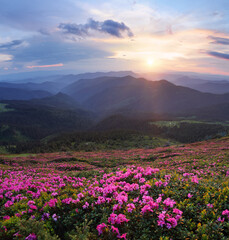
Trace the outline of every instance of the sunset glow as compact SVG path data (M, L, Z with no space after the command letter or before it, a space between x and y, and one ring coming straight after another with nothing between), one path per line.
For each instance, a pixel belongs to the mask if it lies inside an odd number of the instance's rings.
M64 65L61 63L58 64L46 65L30 66L28 66L26 67L30 69L37 68L44 68L57 67L61 67Z
M83 2L79 1L49 1L48 5L45 0L39 1L39 4L27 5L27 0L22 0L13 7L8 1L3 0L2 8L3 12L0 18L0 73L20 71L32 71L33 69L59 67L64 70L79 72L85 71L83 66L87 65L87 71L95 70L95 61L101 63L96 66L97 71L124 70L131 70L142 72L152 69L156 71L179 71L222 74L229 75L228 65L229 55L228 49L229 41L228 25L229 21L227 11L229 7L228 1L222 0L215 2L199 1L195 0L190 4L185 1L174 0L172 5L168 0L162 1L150 0L136 1L127 1L112 0L108 2L91 0ZM47 12L53 14L37 14ZM58 65L59 61L62 65Z
M148 59L147 62L148 65L151 66L154 64L154 60L152 59Z

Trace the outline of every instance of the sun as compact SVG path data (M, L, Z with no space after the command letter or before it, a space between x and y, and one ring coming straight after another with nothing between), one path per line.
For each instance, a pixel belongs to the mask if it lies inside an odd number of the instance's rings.
M154 60L152 59L148 59L147 61L147 65L150 66L152 66L154 64Z

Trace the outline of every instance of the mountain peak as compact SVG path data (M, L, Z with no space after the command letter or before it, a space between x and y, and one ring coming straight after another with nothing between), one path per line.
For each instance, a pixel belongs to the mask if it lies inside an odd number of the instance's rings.
M159 82L166 85L174 86L176 85L170 82L170 81L163 79L162 79L157 82Z

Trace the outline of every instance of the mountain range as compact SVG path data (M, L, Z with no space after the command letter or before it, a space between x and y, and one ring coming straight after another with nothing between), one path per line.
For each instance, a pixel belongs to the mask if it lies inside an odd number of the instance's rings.
M51 106L60 109L81 109L105 116L115 113L136 113L136 115L142 113L167 114L184 114L188 112L195 112L194 109L200 109L217 105L225 104L229 103L229 93L217 94L199 91L197 86L211 87L221 93L222 86L226 89L228 82L226 81L211 82L198 79L190 79L183 77L177 79L175 84L166 80L150 81L143 78L134 77L132 72L118 72L100 73L90 73L75 75L58 76L54 81L47 81L39 83L28 82L26 83L0 82L0 100L32 100L30 103L42 106ZM185 82L190 87L181 86ZM127 73L132 75L122 76ZM218 89L213 87L217 85ZM191 88L194 84L196 87Z
M165 80L155 81L151 81L141 78L135 78L131 76L127 76L123 77L106 77L84 80L80 80L66 87L62 91L72 97L84 107L89 110L104 114L110 114L113 112L123 112L150 113L157 113L159 114L164 113L177 114L192 110L192 109L206 107L218 104L229 103L229 94L220 94L204 93L187 87L177 86Z
M30 90L19 88L18 88L0 87L0 100L27 100L37 98L42 98L47 97L52 95L50 92L42 90Z
M166 80L150 81L141 77L137 77L133 72L118 72L116 77L114 72L108 73L90 73L78 75L57 76L52 81L19 83L11 82L0 82L0 123L2 127L0 129L0 136L4 136L3 139L9 134L13 135L15 139L19 138L30 139L40 139L53 134L66 131L84 131L90 129L94 130L103 129L106 125L106 129L122 126L128 129L140 129L145 131L150 128L147 124L149 119L176 119L177 117L194 118L204 120L225 121L229 121L229 93L219 94L204 92L199 91L190 87L180 86L181 81L188 81L183 78L176 81L178 85ZM189 81L189 85L195 83L208 84L208 81L202 81L195 79L195 81ZM226 80L217 82L210 82L213 84L227 84ZM129 73L132 75L123 75Z
M180 77L175 80L172 81L173 83L177 85L189 87L199 91L204 92L220 94L228 93L229 91L229 81L225 80L220 80L216 81L212 80L211 81L197 78L192 78L185 76L181 77Z

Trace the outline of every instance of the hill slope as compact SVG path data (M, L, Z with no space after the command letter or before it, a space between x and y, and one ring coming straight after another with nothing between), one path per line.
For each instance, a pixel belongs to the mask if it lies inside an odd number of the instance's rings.
M219 94L229 93L229 81L227 80L220 80L216 81L212 80L206 80L202 79L183 76L184 77L180 77L172 81L174 83L177 85L193 88L194 89L202 92L206 92L210 93Z
M62 90L71 96L79 102L85 107L102 113L120 111L124 112L133 111L140 113L141 112L168 113L178 113L182 111L187 111L198 106L199 108L227 102L229 102L229 94L220 95L220 94L203 93L189 88L175 85L165 80L155 81L148 81L142 78L136 78L129 76L119 78L117 77L106 77L93 79L81 80L70 85Z
M0 188L2 192L0 212L3 217L0 220L1 229L0 238L6 240L12 240L19 232L22 239L88 239L92 240L121 239L141 240L145 239L158 240L177 239L228 240L229 232L228 224L229 216L229 164L228 160L229 138L167 148L147 149L134 149L126 151L92 152L72 152L31 155L1 156L1 177Z
M28 101L10 100L12 101L0 101L6 105L8 111L0 112L0 126L5 125L8 129L12 129L7 133L13 133L17 131L27 138L36 139L40 139L45 137L51 134L58 133L62 131L68 131L85 130L91 126L94 117L93 113L87 111L81 108L74 101L71 101L71 98L65 95L60 93L60 94L42 99L35 99Z
M51 93L47 92L48 91L36 90L31 90L15 88L4 87L0 87L0 100L27 100L37 98L42 98L46 97L51 96Z

